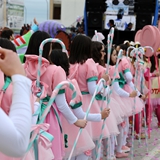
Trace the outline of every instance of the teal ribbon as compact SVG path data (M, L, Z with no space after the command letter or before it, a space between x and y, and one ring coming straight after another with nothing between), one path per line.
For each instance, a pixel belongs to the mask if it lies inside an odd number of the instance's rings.
M70 107L73 109L80 108L78 107L82 106L82 102L79 102Z
M126 81L121 71L119 74L120 78L118 79L119 85L122 89L126 83Z
M100 94L97 94L95 97L96 100L106 100L106 97L104 97Z
M95 97L96 100L106 100L106 97L104 97L100 94L97 94ZM81 95L86 95L90 93L85 91L84 91L80 92L83 94Z
M64 134L64 136L65 148L68 148L68 135L66 134Z
M46 137L51 143L54 139L53 135L52 135L49 133L41 129L40 132L40 134L44 137Z
M39 136L38 134L33 141L29 143L26 153L27 152L31 149L32 145L33 146L34 152L35 160L39 160L38 148L38 144ZM45 131L41 129L40 132L41 135L44 135L42 136L47 138L45 139L48 139L51 143L54 139L54 137L52 135ZM33 133L32 131L31 135L31 137Z
M94 77L89 78L88 77L87 82L97 81L98 79L98 77L96 76Z
M34 151L35 160L39 160L38 147L38 140L39 136L36 136L36 137L33 143Z
M51 96L49 96L45 97L42 101L41 106L41 112L40 116L42 115L43 115L44 112L47 106L48 101L49 103L50 97ZM63 133L61 122L60 118L59 117L58 113L54 107L52 106L54 112L59 125L61 133ZM68 146L68 139L67 141L68 135L64 140L65 146ZM58 94L62 94L63 91L63 94L65 90L60 90L62 91ZM38 121L39 124L43 122L44 121L42 118L42 121ZM39 118L40 120L41 118L39 116Z
M11 82L11 78L10 77L6 77L5 79L5 83L3 87L2 86L2 90L4 93L9 86Z
M86 91L82 91L82 93L81 91L82 95L86 95L90 93Z

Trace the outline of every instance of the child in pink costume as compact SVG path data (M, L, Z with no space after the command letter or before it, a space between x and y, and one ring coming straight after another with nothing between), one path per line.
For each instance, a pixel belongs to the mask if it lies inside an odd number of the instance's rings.
M90 138L86 130L84 128L83 131L80 136L77 144L73 154L73 158L71 159L76 159L83 158L84 160L89 158L85 151L90 150L92 150L94 146L89 146L89 142ZM61 67L65 70L66 74L67 77L69 73L69 64L67 54L60 49L54 49L51 53L49 58L51 63ZM70 152L75 140L79 130L78 128L72 125L68 125L65 119L63 117L62 119L62 123L64 131L68 136L68 148L65 149L65 158L68 158ZM77 95L76 98L75 100L74 98L74 103L70 105L74 114L80 119L84 118L84 117L86 113L84 113L81 107L82 105L82 95L79 89L79 87L76 80L74 79L71 80L67 79L70 82L75 85ZM89 112L87 119L87 120L92 121L101 121L102 117L101 114L90 114ZM72 91L68 88L67 87L65 94L66 94L67 102L69 103L72 98ZM81 154L84 152L86 154Z
M150 83L151 87L151 114L154 109L158 122L158 124L157 124L160 129L160 106L159 89L159 71L156 70L155 56L151 56L153 57L150 57L150 64L148 61L145 66L146 66L146 68L144 72L144 75L146 82L147 87L149 87L149 78L151 83L151 85ZM149 113L148 115L149 100L147 98L146 109L146 117L148 118ZM147 122L148 124L148 121Z
M61 89L58 94L45 120L45 122L49 123L50 125L50 129L49 127L48 132L54 136L54 140L52 143L52 150L54 154L56 160L62 160L64 156L64 140L62 130L63 132L63 127L60 122L61 120L62 115L67 119L70 124L74 124L79 127L83 127L82 128L86 125L86 121L82 120L77 120L77 119L71 111L66 101L65 96L65 90ZM66 80L66 75L64 71L61 67L57 67L56 65L50 65L49 61L47 59L50 51L50 43L44 45L43 55L41 69L40 81L48 85L47 94L47 98L43 99L43 103L41 107L42 114L46 107L47 102L48 102L54 88L61 82ZM26 53L26 60L24 66L26 73L27 77L31 79L33 82L36 80L37 74L38 61L39 49L40 43L47 38L51 38L50 37L47 33L39 31L36 31L31 37Z
M137 71L136 71L137 76L138 77L134 77L133 81L135 84L135 86L142 94L146 98L149 91L145 84L145 80L144 76L145 66L144 67L145 59L146 59L143 55L143 61L140 57L140 55L138 55L138 59L137 60L134 56L132 59L132 64L134 69L136 69L136 65L137 67ZM140 131L142 126L142 120L139 119L139 114L136 114L135 117L135 132L137 140L139 137L140 136L140 138L143 138L141 139L145 138L145 137L144 133L141 133L141 135L140 135ZM135 71L133 72L135 73ZM135 76L135 74L133 75ZM143 114L142 115L143 117Z
M91 52L91 39L88 37L83 35L79 35L75 37L72 43L71 48L69 60L70 64L70 69L69 78L71 79L75 78L77 81L80 89L83 96L82 106L84 111L87 111L89 105L93 94L94 94L95 89L98 78L98 73L95 62L91 59L90 60L91 55L90 50ZM86 128L89 133L92 137L94 141L99 139L100 133L101 135L101 130L103 121L94 123L92 122L88 122L88 124ZM94 101L91 108L90 113L98 113L100 112L100 108L98 103L95 99ZM106 125L103 131L103 137L101 138L105 138L109 137L107 126ZM101 91L102 87L102 85L100 88Z
M13 86L12 82L9 77L6 77L0 70L1 79L0 88L2 89L3 86L5 86L5 90L1 92L0 99L1 104L2 108L5 112L8 115L10 111L10 107L12 102ZM54 157L52 151L50 148L51 144L51 140L50 142L44 135L40 134L39 136L38 143L38 147L37 145L39 152L38 151L39 159L39 160L43 160L46 159L46 160L55 158ZM23 160L21 159L28 160L35 160L34 153L34 148L32 147L28 150L23 158L19 158L9 157L1 153L0 154L1 159L6 160ZM44 128L48 128L50 127L45 124L42 124L38 126L34 125L36 124L35 116L34 118L33 116L32 121L33 126L31 131L33 131L37 134L35 135L39 134L39 130L42 129L43 129L45 133L46 129ZM0 39L1 43L1 46L12 50L14 51L14 48L11 46L13 45L12 42L5 39ZM36 111L36 107L37 109L39 107L39 103L37 102L34 103L33 98L34 96L32 94L31 98L32 110L33 115ZM3 45L4 43L5 45L5 46ZM45 126L47 127L44 127Z
M123 110L125 110L125 107L120 98L121 97L115 96L112 91L112 93L110 97L110 102L109 106L111 109L111 110L115 116L115 120L117 121L116 126L116 127L118 126L120 133L117 138L123 139L121 137L123 134L123 130L119 127L124 120L124 115ZM104 56L106 56L105 51L104 45L102 43L98 42L92 42L92 55L95 62L99 62L97 63L97 67L99 74L99 79L105 72L106 74L106 67L103 67L105 63ZM111 155L110 159L116 159L115 156L114 149L115 151L115 142L114 137L115 133L113 132L111 132L112 136L111 137ZM115 70L116 69L110 66L109 69L109 74L110 74L112 79L113 79L113 75L112 74ZM123 157L125 157L128 155L124 154L123 153ZM113 122L115 121L112 121L112 127L114 123ZM112 131L114 130L109 128L110 131ZM106 143L105 139L104 141L104 145ZM115 102L118 100L119 103ZM107 123L107 127L108 126L109 124ZM119 141L118 144L119 146ZM112 70L112 73L111 72ZM108 87L109 89L109 86ZM122 148L122 145L121 146ZM122 158L122 155L121 156Z
M135 90L134 92L127 83L127 78L128 78L126 74L128 71L130 74L129 67L130 67L128 61L125 57L123 57L120 62L118 66L118 70L120 78L116 79L112 86L114 91L119 95L127 108L125 109L128 111L124 113L128 113L127 114L125 118L125 127L123 128L125 133L123 136L123 143L122 150L127 151L131 150L129 148L125 146L126 144L126 140L129 128L129 124L128 117L132 115L133 111L134 99L129 97L135 97L137 95ZM117 59L117 53L115 49L113 47L111 54L111 60L110 64L113 65L116 63ZM137 97L136 99L136 108L135 112L138 113L141 111L144 106L144 105ZM119 150L117 154L117 157L121 157L122 152L119 147ZM128 81L129 84L130 82L129 80L131 79L132 82L132 76Z

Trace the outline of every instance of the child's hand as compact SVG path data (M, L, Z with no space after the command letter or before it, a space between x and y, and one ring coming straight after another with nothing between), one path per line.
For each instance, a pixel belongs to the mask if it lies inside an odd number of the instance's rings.
M16 74L19 74L25 76L25 72L23 67L17 54L14 52L10 50L4 49L0 47L0 68L4 73L6 75L11 77L12 76Z
M109 75L105 74L100 78L102 78L107 82L109 79Z
M144 102L146 99L146 95L142 95L141 98Z
M83 128L87 125L87 120L82 120L81 119L77 120L74 124L78 127Z
M40 98L38 98L37 97L36 102L40 102Z
M33 21L34 21L34 24L38 25L38 23L36 19L35 17Z
M101 113L102 120L103 119L104 119L108 117L110 113L110 109L109 108L105 108Z
M137 91L132 91L134 92L130 93L129 97L132 97L133 98L137 96Z

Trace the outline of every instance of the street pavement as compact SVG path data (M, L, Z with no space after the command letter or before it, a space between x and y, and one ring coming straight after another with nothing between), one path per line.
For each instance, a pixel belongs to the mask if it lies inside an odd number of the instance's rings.
M148 138L148 143L146 146L145 140L141 140L141 144L140 145L139 140L134 140L134 155L133 160L160 160L160 128L157 127L157 121L156 117L153 116L151 126L151 136L149 140ZM119 160L132 160L132 158L130 155L128 158L116 159ZM104 156L104 160L108 160L105 158ZM147 147L148 149L148 154L147 151Z

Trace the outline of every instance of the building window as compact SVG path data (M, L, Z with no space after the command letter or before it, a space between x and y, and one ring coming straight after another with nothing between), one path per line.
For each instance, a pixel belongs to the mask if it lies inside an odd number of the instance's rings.
M60 20L61 18L61 4L53 4L53 19L57 19Z

